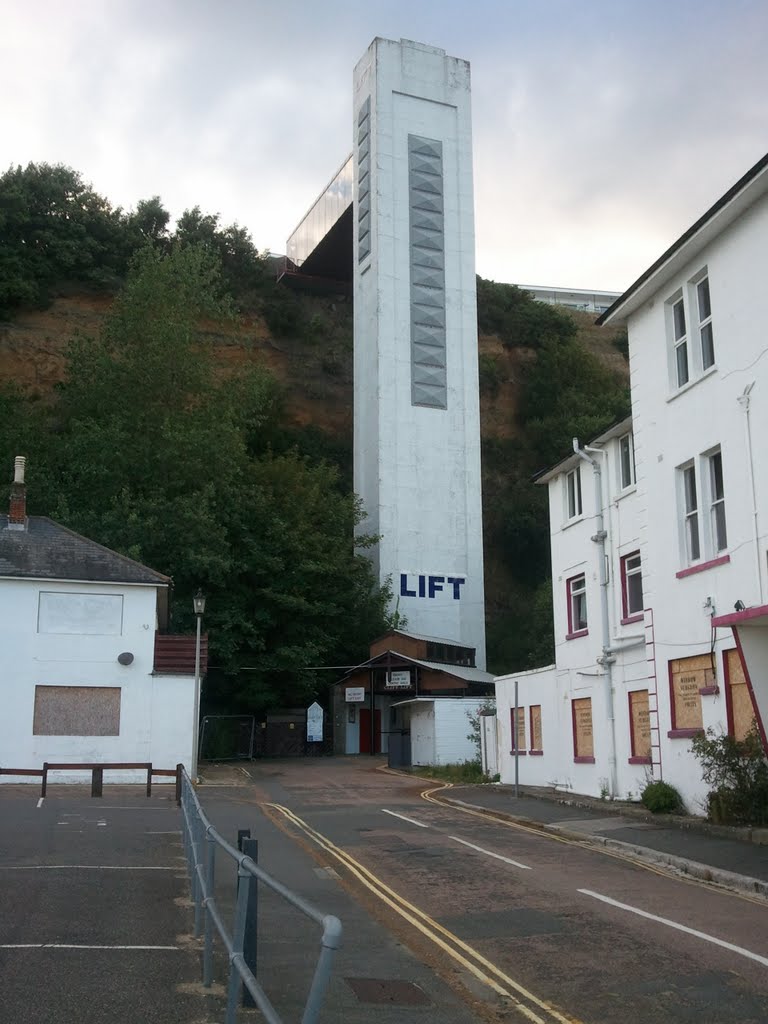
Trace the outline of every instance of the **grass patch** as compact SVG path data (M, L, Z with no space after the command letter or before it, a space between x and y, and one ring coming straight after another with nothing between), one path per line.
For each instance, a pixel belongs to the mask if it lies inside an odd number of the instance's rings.
M416 766L411 770L420 776L432 778L442 781L458 783L488 783L492 780L483 773L480 763L475 761L468 761L462 763L432 766Z

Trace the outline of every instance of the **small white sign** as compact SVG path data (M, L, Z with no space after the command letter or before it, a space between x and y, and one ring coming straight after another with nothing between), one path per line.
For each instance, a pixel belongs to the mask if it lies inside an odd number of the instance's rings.
M385 687L387 689L409 689L411 686L411 675L410 670L390 671Z
M356 703L359 702L364 702L365 698L365 691L364 687L347 687L345 693L345 698L346 702Z
M316 701L307 710L307 742L322 742L323 738L323 709Z

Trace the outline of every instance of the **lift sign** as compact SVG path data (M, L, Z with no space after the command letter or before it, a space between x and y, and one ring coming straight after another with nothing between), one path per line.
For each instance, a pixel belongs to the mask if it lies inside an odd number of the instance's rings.
M453 600L461 600L461 588L466 582L466 578L450 576L400 573L400 596L434 599L439 592L452 592Z

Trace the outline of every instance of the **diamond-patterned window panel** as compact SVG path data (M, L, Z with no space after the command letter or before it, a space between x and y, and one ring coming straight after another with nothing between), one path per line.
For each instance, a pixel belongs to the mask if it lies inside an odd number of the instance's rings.
M442 142L408 135L409 180L411 353L412 404L444 409L447 405L446 358L446 310L444 256L445 252L444 225Z
M361 263L369 257L371 251L370 212L371 208L370 185L370 97L368 97L358 110L357 125L357 208L358 230L358 262Z

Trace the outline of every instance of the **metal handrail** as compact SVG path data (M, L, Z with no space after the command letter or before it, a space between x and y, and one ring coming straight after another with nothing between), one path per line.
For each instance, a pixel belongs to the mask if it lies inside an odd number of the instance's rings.
M284 1024L244 956L246 930L256 929L256 921L249 918L250 886L261 882L309 918L322 926L321 947L300 1024L316 1024L328 984L335 952L341 946L342 924L336 916L325 914L264 871L251 857L235 848L218 832L203 811L187 772L180 766L184 846L189 868L194 908L194 926L196 938L204 932L203 985L210 988L213 978L213 925L228 954L230 966L225 1024L236 1024L238 997L242 983L269 1024ZM214 895L216 851L218 847L237 864L238 886L234 920L230 934Z

